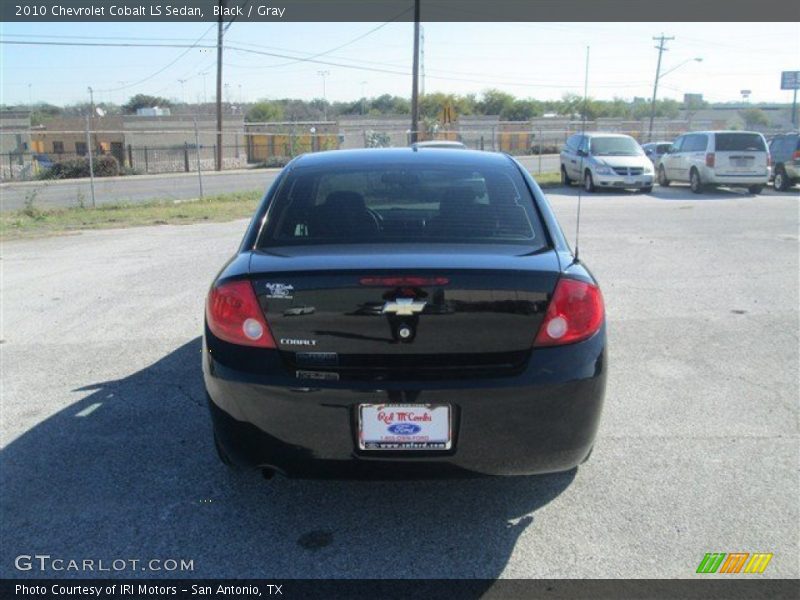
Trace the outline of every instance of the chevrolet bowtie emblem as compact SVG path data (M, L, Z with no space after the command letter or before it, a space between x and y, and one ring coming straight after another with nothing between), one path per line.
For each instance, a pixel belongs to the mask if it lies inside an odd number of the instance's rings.
M424 301L416 301L412 298L399 298L394 301L386 302L382 310L382 313L387 314L387 313L394 314L398 316L410 316L422 312L426 304Z

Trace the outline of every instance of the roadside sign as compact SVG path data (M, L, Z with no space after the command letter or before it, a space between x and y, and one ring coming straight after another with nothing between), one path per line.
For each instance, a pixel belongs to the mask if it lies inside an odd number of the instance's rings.
M800 89L800 71L785 71L781 73L781 90L795 90Z

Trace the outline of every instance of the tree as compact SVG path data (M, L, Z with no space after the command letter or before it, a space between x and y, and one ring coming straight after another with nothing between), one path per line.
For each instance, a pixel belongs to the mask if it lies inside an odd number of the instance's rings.
M129 100L122 108L125 113L130 114L135 114L139 108L151 108L156 107L167 108L173 105L171 101L165 98L143 94L137 94L129 99Z
M754 108L749 108L741 112L740 115L744 121L747 128L752 129L759 127L765 127L769 125L769 121L764 111L760 108L752 107Z
M246 113L245 118L246 122L258 122L279 121L283 120L284 116L283 107L276 102L265 100L261 100L252 105Z
M531 99L517 99L509 106L504 109L500 114L502 119L512 121L527 121L543 114L542 102Z
M478 112L484 115L500 115L505 111L510 110L515 100L514 96L496 89L489 89L484 91L481 98L476 104L476 108Z

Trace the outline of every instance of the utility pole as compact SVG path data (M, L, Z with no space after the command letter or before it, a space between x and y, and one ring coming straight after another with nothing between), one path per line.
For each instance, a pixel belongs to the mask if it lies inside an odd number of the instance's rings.
M657 94L658 84L660 73L662 57L663 52L667 49L665 45L667 41L670 41L676 39L673 37L665 37L663 33L660 37L653 37L653 40L659 41L659 45L655 47L659 50L656 75L654 82L653 96L652 96L648 135L648 142L652 140L654 117L655 119L655 106Z
M420 24L420 96L425 96L425 36L424 27Z
M215 167L217 171L222 171L222 166L223 139L222 132L223 125L222 116L222 95L223 83L222 79L223 49L223 16L226 0L218 0L220 9L218 23L217 58L216 100L216 119L217 125Z
M420 0L415 0L414 11L414 31L413 54L412 81L411 116L411 123L410 142L415 144L418 140L419 118L419 52L420 30Z

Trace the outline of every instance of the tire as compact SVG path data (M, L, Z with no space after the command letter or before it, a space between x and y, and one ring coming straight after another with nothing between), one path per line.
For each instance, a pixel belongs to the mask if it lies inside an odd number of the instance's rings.
M594 445L593 444L588 453L581 462L580 464L582 465L586 463L590 458L592 454L594 449Z
M658 182L659 186L666 187L670 186L670 182L667 178L663 165L659 167L658 174Z
M790 188L791 183L785 172L784 167L777 167L773 182L773 186L776 191L786 191Z
M591 172L587 170L584 176L584 190L588 193L594 193L596 190L591 173Z
M761 193L763 191L764 187L763 185L752 185L748 187L748 192L749 190L750 194L757 195Z
M562 165L560 171L561 169L561 183L562 185L567 187L571 186L572 182L572 181L569 177L564 166Z
M690 173L690 187L692 192L696 194L701 194L706 189L700 178L699 172L693 168Z
M648 194L652 193L653 189L653 186L649 186L639 189L640 193Z

